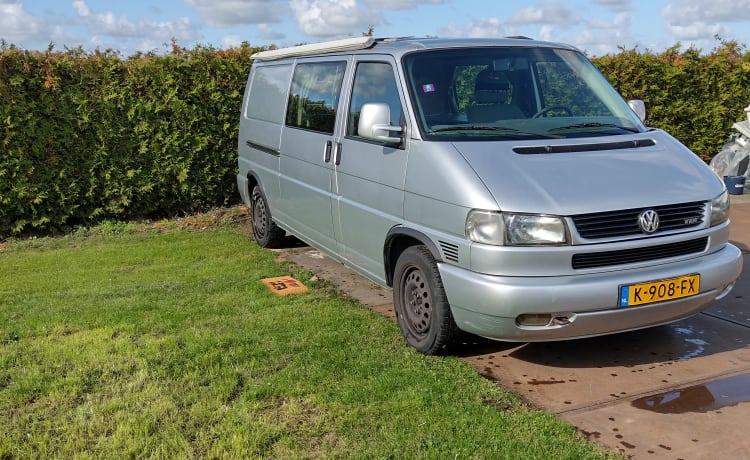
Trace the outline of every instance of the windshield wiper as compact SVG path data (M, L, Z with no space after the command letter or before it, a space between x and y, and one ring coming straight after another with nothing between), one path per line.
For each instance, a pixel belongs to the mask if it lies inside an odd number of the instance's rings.
M576 129L595 128L614 128L636 133L642 132L636 128L627 127L611 123L589 122L587 123L581 123L558 127L547 130L551 132Z
M561 138L562 136L523 131L515 128L497 126L475 125L455 125L434 129L428 132L431 134L440 132L463 131L490 131L503 132L521 135L534 136L545 138Z

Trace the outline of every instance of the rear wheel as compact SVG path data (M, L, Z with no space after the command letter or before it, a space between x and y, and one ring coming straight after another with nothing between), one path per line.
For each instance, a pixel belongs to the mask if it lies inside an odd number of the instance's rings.
M285 231L277 226L271 218L269 207L260 187L256 185L253 189L251 195L251 214L253 234L255 240L261 247L270 248L279 246L285 237Z
M451 312L435 260L429 250L424 246L412 246L404 251L399 257L395 268L393 298L394 296L394 307L400 329L408 344L422 353L430 355L445 352L457 337L459 332Z

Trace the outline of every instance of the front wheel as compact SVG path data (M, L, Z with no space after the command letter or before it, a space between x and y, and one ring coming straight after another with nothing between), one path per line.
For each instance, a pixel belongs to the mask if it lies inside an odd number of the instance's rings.
M262 247L267 248L271 248L279 246L285 237L285 231L277 226L271 218L269 207L260 187L256 185L253 189L251 195L251 215L253 235L257 243Z
M399 257L395 268L393 297L395 311L400 329L408 344L420 352L429 355L437 354L447 350L457 336L459 331L454 321L435 260L429 250L424 246L413 246L406 249Z

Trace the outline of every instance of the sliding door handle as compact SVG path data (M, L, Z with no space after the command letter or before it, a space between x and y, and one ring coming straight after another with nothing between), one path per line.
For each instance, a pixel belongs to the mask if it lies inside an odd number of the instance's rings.
M325 145L324 152L324 162L326 163L330 162L331 158L333 143L331 140L327 140Z

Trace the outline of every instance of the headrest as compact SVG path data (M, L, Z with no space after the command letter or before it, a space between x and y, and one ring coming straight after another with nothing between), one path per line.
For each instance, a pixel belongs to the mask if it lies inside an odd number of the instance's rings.
M477 76L475 84L475 94L477 103L497 103L506 102L508 98L508 94L510 90L510 83L505 73L495 72L488 68L480 72Z

